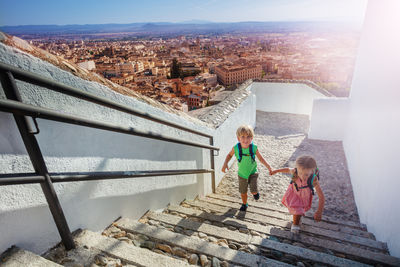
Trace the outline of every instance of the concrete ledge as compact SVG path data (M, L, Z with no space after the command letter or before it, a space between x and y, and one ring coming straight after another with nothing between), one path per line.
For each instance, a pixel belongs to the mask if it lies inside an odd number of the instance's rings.
M251 92L247 88L251 85L252 81L248 80L241 84L240 87L233 91L231 93L228 97L218 104L210 107L203 110L201 109L196 112L188 113L202 121L212 125L217 128L223 124L224 122L242 103L244 101L250 96L251 96Z
M5 267L25 267L23 266L30 267L57 267L57 266L61 267L62 265L57 264L31 252L21 249L17 247L13 247L8 250L4 252L0 259L0 266Z

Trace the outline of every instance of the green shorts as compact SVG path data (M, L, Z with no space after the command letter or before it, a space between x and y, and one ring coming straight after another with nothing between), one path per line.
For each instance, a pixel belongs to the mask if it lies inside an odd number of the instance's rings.
M248 179L243 178L239 176L238 175L239 183L239 192L242 194L246 194L249 186L250 188L250 192L253 193L258 193L257 181L258 179L259 174L257 173L253 173L255 174L250 175Z

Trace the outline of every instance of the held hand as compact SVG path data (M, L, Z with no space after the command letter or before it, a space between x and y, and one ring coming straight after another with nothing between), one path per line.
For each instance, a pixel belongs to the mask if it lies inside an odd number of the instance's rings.
M270 175L274 175L278 172L276 170L270 170Z
M225 163L222 168L222 172L225 173L227 169L228 170L230 169L228 167Z
M314 220L318 222L321 221L322 216L322 212L317 212L319 211L315 212L314 216Z

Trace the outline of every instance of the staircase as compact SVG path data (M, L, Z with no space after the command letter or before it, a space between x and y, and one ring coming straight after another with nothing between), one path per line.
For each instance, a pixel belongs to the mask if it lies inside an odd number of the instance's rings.
M298 235L290 233L291 217L284 208L251 201L246 212L238 211L241 199L219 194L212 194L206 197L200 197L193 201L185 200L178 206L169 205L163 212L148 211L140 220L120 218L100 234L87 230L74 232L74 238L78 248L66 252L61 245L54 248L41 257L34 255L29 265L22 264L21 257L22 251L14 248L4 254L0 266L66 266L70 267L89 266L186 266L190 265L207 266L288 266L292 265L305 266L400 266L400 259L389 255L386 244L375 240L374 236L366 230L364 225L351 221L338 221L331 218L324 217L322 222L314 222L311 216L303 217L301 231Z

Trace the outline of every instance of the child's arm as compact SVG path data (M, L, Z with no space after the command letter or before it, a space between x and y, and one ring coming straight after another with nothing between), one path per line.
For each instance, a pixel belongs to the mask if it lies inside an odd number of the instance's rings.
M277 169L272 171L271 174L272 175L273 175L279 172L284 173L288 173L292 174L294 173L294 169L290 168L280 168L282 169Z
M226 157L225 161L222 167L222 172L226 173L225 172L227 171L225 170L230 168L228 168L228 164L230 160L233 156L235 152L234 153L234 148L232 148L232 149L228 154Z
M256 155L260 162L268 168L270 174L271 176L272 171L271 166L269 165L260 153L258 149L256 151Z
M324 208L325 200L325 198L319 183L317 179L316 179L313 184L318 196L319 201L318 204L318 208L314 215L315 222L316 221L320 221L322 217L322 213Z

